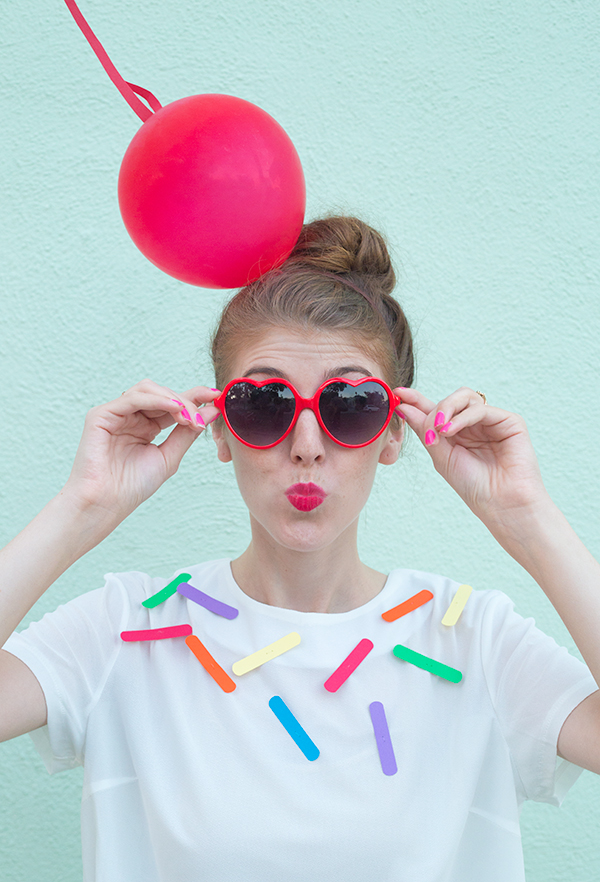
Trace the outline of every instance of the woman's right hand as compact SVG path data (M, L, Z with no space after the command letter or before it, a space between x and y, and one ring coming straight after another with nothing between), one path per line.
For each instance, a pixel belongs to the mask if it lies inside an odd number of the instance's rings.
M115 400L90 410L86 417L84 429L71 474L63 491L79 506L88 511L96 508L107 518L118 523L155 492L169 478L175 474L184 455L204 428L220 414L212 404L219 392L200 385L181 394L147 379L138 383ZM174 429L161 444L153 444L159 433L175 424Z

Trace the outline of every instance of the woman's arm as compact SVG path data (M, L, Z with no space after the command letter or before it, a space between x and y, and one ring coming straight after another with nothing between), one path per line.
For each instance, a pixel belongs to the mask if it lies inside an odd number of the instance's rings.
M521 417L485 404L479 394L469 389L460 389L436 405L414 389L399 389L403 402L399 409L429 451L436 469L459 494L510 555L529 572L548 597L568 629L596 681L600 685L600 566L578 537L546 491L526 427ZM560 755L600 774L600 693L595 693L577 707L564 724L559 741Z
M183 456L205 425L219 414L210 403L218 393L204 387L197 387L181 396L148 380L138 384L118 399L89 411L71 474L65 486L18 536L0 552L0 647L47 588L78 559L102 541L136 508L176 472ZM46 710L41 688L27 667L6 652L0 650L0 742L44 723ZM152 443L159 432L175 424L175 428L159 446ZM198 407L203 404L201 419L197 421Z

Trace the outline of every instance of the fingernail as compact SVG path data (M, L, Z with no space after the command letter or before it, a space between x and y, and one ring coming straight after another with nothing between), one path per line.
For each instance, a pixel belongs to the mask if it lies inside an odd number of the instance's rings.
M187 420L191 422L191 417L188 411L184 406L181 411L182 416Z
M171 399L172 401L182 407L184 406L182 402L175 399Z
M440 428L440 432L447 432L452 425L452 422L450 421Z
M204 427L206 425L201 414L197 412L196 417L196 423L201 426Z
M401 412L400 411L396 411L396 412L400 417L402 420L406 420L406 416Z
M433 444L436 438L436 433L432 430L428 430L426 433L425 438L425 442L428 446Z
M436 428L445 424L445 417L443 413L444 412L438 412L436 415L434 425Z
M213 388L211 388L211 392L212 391L218 392L220 390Z

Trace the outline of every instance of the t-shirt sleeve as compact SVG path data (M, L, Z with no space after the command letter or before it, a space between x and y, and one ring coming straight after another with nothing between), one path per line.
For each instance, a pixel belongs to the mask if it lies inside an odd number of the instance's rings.
M83 764L87 719L111 671L121 647L120 631L126 628L130 605L128 594L120 578L110 573L103 588L84 594L61 606L21 632L12 634L3 648L23 661L36 676L44 692L48 712L46 725L29 733L49 772L54 773Z
M521 798L559 805L583 769L557 756L557 742L562 725L573 709L599 688L586 666L536 627L533 618L526 619L517 614L509 598L494 591L483 617L481 636L481 650L483 667L492 702L511 754L519 794Z

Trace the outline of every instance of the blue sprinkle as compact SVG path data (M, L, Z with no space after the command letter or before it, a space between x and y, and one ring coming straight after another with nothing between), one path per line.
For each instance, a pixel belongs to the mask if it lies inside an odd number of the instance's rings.
M319 750L284 702L279 696L273 696L269 702L269 706L282 725L309 761L314 761L321 755Z

